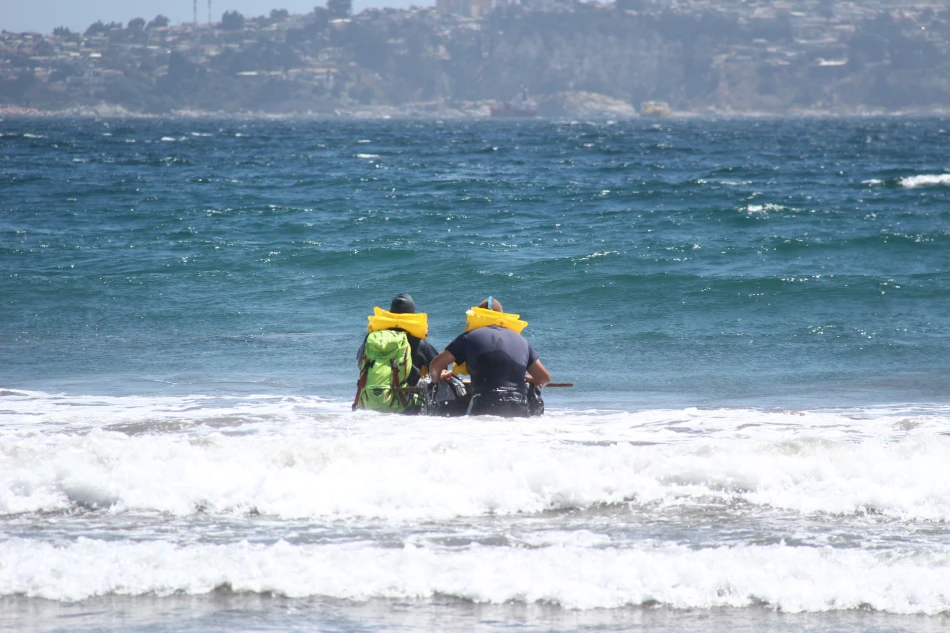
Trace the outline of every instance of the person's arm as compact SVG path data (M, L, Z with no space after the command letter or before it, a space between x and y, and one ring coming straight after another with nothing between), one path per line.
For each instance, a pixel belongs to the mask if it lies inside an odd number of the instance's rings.
M429 374L433 382L443 379L443 374L449 365L455 362L455 358L453 354L446 349L439 353L432 361L429 367Z
M538 387L542 387L551 381L551 376L539 359L526 368L530 377L528 380L531 384Z

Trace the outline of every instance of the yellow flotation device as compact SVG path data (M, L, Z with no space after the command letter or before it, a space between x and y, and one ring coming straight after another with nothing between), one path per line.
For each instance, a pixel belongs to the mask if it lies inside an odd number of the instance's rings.
M427 339L428 326L426 313L392 313L374 306L374 315L368 317L368 331L372 332L397 328L401 329L413 336L420 339Z
M479 328L494 325L520 333L529 324L519 319L520 315L494 311L486 308L473 307L466 312L466 332ZM468 374L466 363L456 363L453 367L453 375L459 375Z
M469 331L482 327L494 325L520 333L529 323L519 320L520 315L494 311L486 308L473 307L465 313L467 317L465 332Z

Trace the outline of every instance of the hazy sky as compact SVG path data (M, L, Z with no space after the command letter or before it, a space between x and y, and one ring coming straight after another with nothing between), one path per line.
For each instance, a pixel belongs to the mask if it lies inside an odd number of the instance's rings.
M159 14L166 15L173 24L193 20L193 0L0 0L0 30L16 32L31 31L50 33L56 26L65 26L75 31L83 32L91 24L100 19L104 22L121 22L124 26L131 18L140 17L149 20ZM325 0L212 0L212 20L218 22L225 11L236 10L249 17L269 14L272 9L286 9L291 13L308 13L316 6L325 6ZM411 5L422 6L434 5L434 0L353 0L354 13L369 7L389 7L407 8ZM208 0L198 0L198 20L203 23L208 22Z

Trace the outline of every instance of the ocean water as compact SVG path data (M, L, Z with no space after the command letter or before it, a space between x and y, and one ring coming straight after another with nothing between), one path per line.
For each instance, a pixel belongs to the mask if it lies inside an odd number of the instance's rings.
M926 118L686 119L615 121L504 121L6 118L0 122L0 631L628 631L946 631L950 621L950 119ZM528 420L409 417L350 412L366 316L404 291L429 315L431 342L440 349L462 330L465 310L490 294L530 323L525 332L555 380L575 387L545 390L546 416Z

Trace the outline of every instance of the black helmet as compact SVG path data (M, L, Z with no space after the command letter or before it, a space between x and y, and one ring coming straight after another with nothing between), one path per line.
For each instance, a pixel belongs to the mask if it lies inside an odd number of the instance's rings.
M410 314L415 313L415 305L411 295L404 293L400 293L393 298L389 311L392 313L405 314Z

